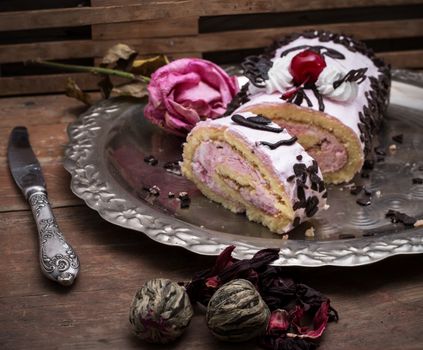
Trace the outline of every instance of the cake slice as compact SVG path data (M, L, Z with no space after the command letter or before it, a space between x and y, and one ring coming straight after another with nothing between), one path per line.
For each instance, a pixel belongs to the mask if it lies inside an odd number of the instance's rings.
M356 173L361 170L365 157L371 150L373 137L380 127L389 101L390 77L390 68L362 43L347 36L321 31L311 31L287 37L276 44L263 55L247 57L243 63L244 73L250 81L234 100L228 113L249 111L256 114L263 114L298 137L298 141L319 164L326 182L339 183L351 180Z
M296 137L290 135L287 131L263 116L248 112L244 112L218 119L199 122L190 133L184 146L181 168L183 175L192 181L204 195L236 213L245 212L249 220L261 223L275 233L284 233L311 217L319 210L325 207L327 194L321 173L316 162L297 141Z

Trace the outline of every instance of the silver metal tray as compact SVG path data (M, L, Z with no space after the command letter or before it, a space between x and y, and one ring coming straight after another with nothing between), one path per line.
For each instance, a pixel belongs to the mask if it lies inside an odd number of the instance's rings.
M364 185L373 192L371 205L363 207L356 203L357 196L351 195L346 185L330 186L328 197L330 209L295 229L286 241L260 225L248 221L245 216L232 213L203 197L193 184L180 176L168 172L163 168L166 162L180 160L182 140L164 133L143 118L143 104L132 98L119 98L99 102L68 127L69 141L65 157L65 168L72 174L71 190L106 220L117 225L143 232L151 238L161 243L183 247L196 253L207 255L218 255L227 245L236 244L234 256L240 259L249 258L260 249L268 247L280 247L280 256L275 265L321 266L325 265L354 266L371 263L396 254L423 253L423 227L406 229L402 224L393 224L384 216L389 209L395 209L423 219L423 184L413 184L412 178L423 177L423 116L421 111L396 105L391 105L378 141L388 152L384 162L377 162L368 179L357 176L353 182ZM168 191L176 193L183 191L189 192L192 201L189 209L181 209L178 200L168 198ZM388 151L389 145L393 144L392 135L404 134L404 142L398 145L395 152ZM160 197L151 196L143 187L156 185L161 189ZM149 155L155 156L160 162L155 166L149 165L143 159ZM305 229L314 226L315 237L305 237ZM394 90L393 100L398 101L400 92Z

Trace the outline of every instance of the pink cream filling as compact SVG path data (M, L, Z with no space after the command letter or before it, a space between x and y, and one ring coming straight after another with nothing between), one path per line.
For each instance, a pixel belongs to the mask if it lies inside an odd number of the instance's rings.
M244 159L229 145L223 142L217 141L205 141L198 146L194 154L192 166L193 172L196 178L214 192L226 199L233 202L233 198L214 180L213 175L221 164L231 169L231 173L235 172L240 176L248 176L252 181L252 186L242 186L233 179L221 175L221 178L227 186L239 192L243 199L268 214L275 215L280 211L274 206L277 201L276 197L267 190L265 181L259 172ZM245 211L245 208L240 204L238 212Z
M343 168L347 164L348 158L347 152L343 144L339 142L337 138L332 134L314 126L283 121L277 123L288 130L287 131L292 135L301 136L310 136L314 138L318 138L319 142L305 149L316 160L324 173L335 172Z

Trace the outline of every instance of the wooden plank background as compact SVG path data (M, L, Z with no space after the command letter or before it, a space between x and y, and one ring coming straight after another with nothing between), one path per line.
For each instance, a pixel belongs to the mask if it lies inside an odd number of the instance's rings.
M52 60L92 59L95 63L112 45L123 41L144 55L167 54L173 58L191 56L199 57L218 52L224 57L225 53L262 48L286 34L307 29L323 29L350 34L362 40L373 42L384 42L384 47L377 53L395 67L417 69L423 68L422 56L423 52L423 0L317 0L313 1L283 0L247 0L243 1L203 0L145 0L92 0L90 6L7 12L0 12L0 34L8 36L8 44L2 44L0 35L0 96L64 91L67 73L52 71L32 76L30 69L21 67L26 60L37 58ZM89 25L91 32L86 38L35 41L10 43L10 37L26 30L43 30L40 28L67 28ZM254 27L254 21L266 21L266 14L297 15L303 11L312 14L322 10L335 11L337 19L323 23L303 20L301 25L295 25L260 28ZM348 12L357 8L363 8L363 14L375 8L384 9L378 17L376 12L374 20L359 20L349 21ZM256 14L255 19L245 23L240 30L220 30L230 21L237 21L238 16ZM95 79L85 74L71 74L84 89L96 89ZM418 9L411 16L385 19L386 9L394 13L397 8L408 8ZM216 26L204 33L198 24L212 19L220 16ZM339 18L347 19L340 22Z

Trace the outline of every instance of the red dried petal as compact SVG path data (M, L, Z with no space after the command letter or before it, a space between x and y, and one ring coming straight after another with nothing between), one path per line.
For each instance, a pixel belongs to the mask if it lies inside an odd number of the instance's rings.
M292 323L296 328L299 334L288 334L288 336L295 337L310 339L318 339L323 333L327 325L329 317L330 305L329 300L324 301L314 316L313 321L313 328L305 327L300 326L304 313L304 309L300 307L296 308L293 313L293 319Z
M218 278L217 276L213 276L213 277L208 278L205 283L206 287L211 288L216 288L218 287L220 283Z
M233 262L232 253L236 246L232 245L227 247L220 253L220 254L217 258L215 264L210 272L211 276L216 275L223 271L226 267L230 266Z
M286 310L282 309L277 309L272 312L269 321L267 331L267 333L272 334L277 334L286 332L289 328L290 324L290 316L288 312Z

